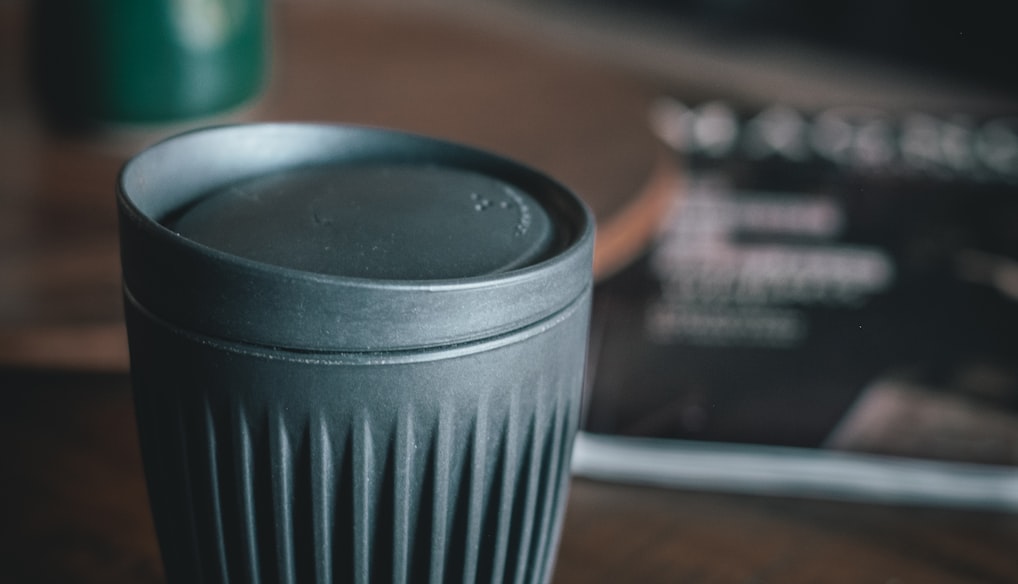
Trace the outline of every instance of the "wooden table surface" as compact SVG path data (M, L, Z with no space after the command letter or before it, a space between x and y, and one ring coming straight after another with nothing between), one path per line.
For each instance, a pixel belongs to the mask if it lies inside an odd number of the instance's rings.
M122 327L112 186L119 165L139 147L182 128L117 129L86 136L64 136L45 130L24 80L25 0L0 3L0 534L0 583L142 583L163 581L139 458ZM599 217L600 272L610 272L639 248L680 178L645 127L646 107L659 90L654 82L534 40L416 13L396 13L315 2L276 3L273 79L262 98L230 119L343 121L391 126L465 141L522 159L557 176L587 199ZM554 582L880 583L1018 582L1018 516L946 509L913 508L663 490L574 480Z
M727 495L634 487L574 480L554 580L556 584L680 583L785 584L827 583L924 584L976 583L1001 584L1018 582L1018 516L946 509L894 507L849 503ZM161 566L148 508L134 424L133 406L126 375L0 370L3 405L0 416L0 583L141 584L162 582Z

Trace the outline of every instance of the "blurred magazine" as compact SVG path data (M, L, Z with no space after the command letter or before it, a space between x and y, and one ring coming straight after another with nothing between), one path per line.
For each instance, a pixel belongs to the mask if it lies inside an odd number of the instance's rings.
M892 113L849 107L808 113L779 105L750 112L716 100L691 105L667 98L654 106L651 117L656 132L675 150L686 171L686 183L647 254L596 286L591 342L591 361L582 431L575 449L574 472L594 478L749 492L980 507L1018 511L1018 118Z

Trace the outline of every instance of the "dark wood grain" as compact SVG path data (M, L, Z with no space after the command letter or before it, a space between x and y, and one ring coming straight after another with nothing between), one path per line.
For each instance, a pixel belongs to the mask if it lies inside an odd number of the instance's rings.
M1018 516L932 508L915 508L662 490L576 480L572 486L555 578L556 584L637 583L763 583L785 584L830 583L974 583L1001 584L1018 582ZM161 566L147 504L128 381L122 374L82 374L3 370L0 374L4 402L0 418L0 581L18 584L35 582L137 584L162 582Z
M845 583L870 582L1006 583L1018 581L1018 558L1013 554L1018 540L1018 517L999 514L775 498L763 498L641 488L577 481L574 485L558 567L559 582L702 582Z
M0 581L15 583L67 583L162 582L161 564L149 513L134 423L133 407L126 376L61 374L8 370L0 372L0 387L4 387L0 424L0 515Z

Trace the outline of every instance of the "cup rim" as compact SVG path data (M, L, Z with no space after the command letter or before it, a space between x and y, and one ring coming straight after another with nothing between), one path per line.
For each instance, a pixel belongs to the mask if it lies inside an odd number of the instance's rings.
M204 127L173 136L142 150L123 166L116 180L124 286L143 307L174 325L210 336L267 346L316 351L366 351L415 349L466 342L500 334L543 319L567 306L590 285L595 221L589 208L565 186L522 163L468 146L421 135L368 126L279 122ZM552 256L521 267L484 275L437 279L377 279L312 272L258 261L210 247L178 234L160 221L187 197L196 198L234 180L319 165L364 161L438 164L491 176L523 190L551 209L556 220L568 223L568 242ZM467 306L484 313L465 319L459 314ZM287 310L287 301L304 305L302 310ZM354 335L348 328L360 325L370 328ZM283 144L295 149L277 156ZM231 158L230 147L241 152Z

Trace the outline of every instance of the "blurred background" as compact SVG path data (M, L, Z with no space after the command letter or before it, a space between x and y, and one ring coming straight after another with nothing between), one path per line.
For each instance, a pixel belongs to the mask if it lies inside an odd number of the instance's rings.
M1012 206L1018 156L1018 74L1009 59L1005 2L754 2L747 0L626 1L432 0L417 3L310 0L179 0L139 3L122 0L9 0L0 6L0 170L0 279L0 361L19 367L126 371L112 192L117 170L133 152L174 133L202 125L269 120L359 123L426 133L489 148L544 169L577 191L595 209L600 229L595 269L602 288L599 314L621 314L604 308L612 302L632 307L606 334L630 350L608 353L591 391L596 421L599 399L644 383L631 377L656 356L686 372L687 364L750 355L736 377L703 371L698 386L664 374L655 399L629 396L633 428L653 426L657 435L816 446L829 438L872 381L952 353L960 338L977 338L1005 361L1012 338L974 323L976 293L926 302L928 315L950 315L938 334L881 316L907 314L909 324L922 321L912 289L949 290L961 280L1005 296L979 318L998 321L1013 305L1006 279L1015 252L1011 228ZM853 269L871 270L865 293L835 308L808 298L730 299L708 306L675 299L685 287L718 283L686 270L697 262L722 270L740 286L733 258L756 265L760 249L774 250L781 262L803 261L804 253L865 255ZM741 333L725 337L732 347L706 346L707 337L688 338L690 314L712 326L784 326L784 352ZM753 414L707 416L722 388L749 413L761 408L799 412L803 432L767 438L772 422L753 422ZM795 362L849 349L844 361L808 375ZM844 327L875 318L871 336L846 335ZM1011 373L993 365L988 370L1002 380L1010 397ZM803 221L831 217L824 233ZM987 195L957 201L952 193L988 191ZM674 414L643 421L644 409ZM758 226L777 219L784 231ZM756 400L731 388L756 390Z
M903 107L1004 104L1018 91L1018 76L1009 65L1009 23L1006 3L985 0L963 3L942 1L922 2L914 0L842 2L723 0L553 0L541 2L528 0L488 1L490 7L532 20L532 27L556 36L564 43L579 43L599 58L621 62L678 84L722 92L788 100L813 107L851 102L866 105L878 103Z
M811 2L804 0L779 0L768 2L748 0L638 0L625 2L613 0L578 1L558 0L554 2L530 2L531 6L554 6L635 25L658 34L678 38L711 36L718 43L751 51L770 46L797 47L801 50L867 62L875 67L890 66L970 84L977 89L1014 92L1018 76L1008 64L1010 30L1006 3L984 0L963 3L942 1L924 2L913 0L841 2Z
M0 581L159 582L161 578L135 442L122 315L114 187L120 166L142 147L181 131L211 124L266 121L353 123L391 127L465 142L519 159L558 178L589 202L598 219L596 300L585 430L603 436L667 441L678 453L711 444L758 456L749 446L788 448L758 464L727 464L724 449L707 451L712 468L674 464L696 476L638 476L623 468L633 453L576 466L591 476L730 490L1014 509L1018 435L1018 68L1013 65L1013 22L1007 2L742 0L130 0L4 0L0 2L0 461L0 551ZM898 576L934 582L930 558L956 557L971 581L1013 581L1014 523L946 514L935 530L923 516L901 515L890 533L885 511L858 514L856 507L809 507L791 528L798 502L757 513L752 504L637 495L580 486L578 523L566 524L564 580L590 582L632 573L643 555L618 552L608 532L634 534L663 516L646 549L665 550L663 536L675 533L676 550L718 528L715 553L661 553L700 575L752 564L761 540L739 532L747 517L769 540L788 543L782 565L752 565L741 580L799 582L780 566L807 566L798 575L822 574L835 564L853 581L899 581L851 553L882 554L916 545L920 552ZM875 473L835 472L809 457L804 483L782 470L781 461L833 450L881 457ZM903 458L956 464L935 477L894 474ZM753 482L731 470L772 468L771 480ZM857 539L816 531L848 522ZM634 498L653 502L628 520ZM621 510L602 526L605 507Z

